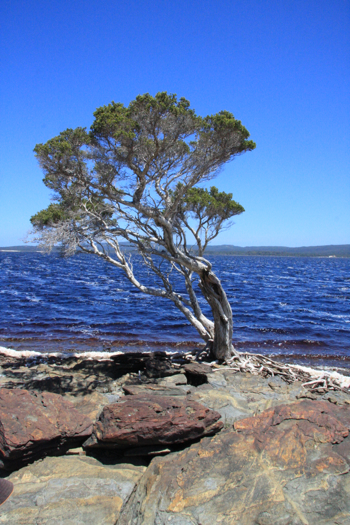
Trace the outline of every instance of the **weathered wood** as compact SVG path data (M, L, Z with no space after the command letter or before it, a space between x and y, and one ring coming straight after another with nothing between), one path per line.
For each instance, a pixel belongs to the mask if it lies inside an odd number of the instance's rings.
M214 321L214 337L210 348L212 356L220 361L227 361L234 355L238 355L232 344L233 328L232 312L231 307L220 281L212 271L202 271L201 276L200 287L212 310Z

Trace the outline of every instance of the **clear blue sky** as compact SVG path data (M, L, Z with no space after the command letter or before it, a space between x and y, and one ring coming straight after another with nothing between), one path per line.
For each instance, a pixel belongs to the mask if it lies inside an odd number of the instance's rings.
M350 243L350 2L343 0L155 0L151 2L143 0L50 0L3 0L0 11L1 29L0 246L19 245L30 227L29 217L49 204L50 194L42 182L42 175L32 151L36 143L45 142L67 127L91 126L93 110L114 100L127 104L140 93L166 91L186 97L199 114L204 115L227 109L246 126L257 145L256 150L235 159L212 184L232 194L246 209L231 229L221 234L217 244L294 246Z

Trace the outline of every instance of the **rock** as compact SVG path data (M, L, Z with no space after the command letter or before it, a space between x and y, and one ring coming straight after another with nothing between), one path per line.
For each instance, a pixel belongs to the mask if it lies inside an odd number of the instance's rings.
M337 406L325 401L318 401L304 400L297 403L275 407L256 416L238 421L234 425L235 430L246 435L254 435L257 442L265 443L267 434L274 435L278 429L280 432L280 426L283 421L293 420L297 428L307 436L309 432L313 433L313 437L321 442L340 443L349 435L350 421L350 408L343 406Z
M153 459L121 514L117 525L186 525L219 523L223 525L239 524L244 525L332 525L345 525L350 522L350 475L349 471L350 441L349 431L350 421L350 406L338 407L328 402L304 400L289 405L272 408L255 417L251 417L234 424L238 431L226 430L211 438L205 438L183 451Z
M104 407L99 420L94 426L92 435L83 445L85 449L100 447L107 448L120 448L141 447L153 445L173 445L195 440L205 435L214 433L223 427L223 423L219 419L221 415L203 406L198 403L177 397L167 397L152 395L135 395L122 398L119 402Z
M256 403L254 404L250 403L245 396L238 392L233 392L227 389L221 388L213 388L210 384L205 384L196 389L189 397L190 400L196 401L211 409L220 413L225 426L232 425L237 420L253 415L256 410Z
M183 366L183 371L184 369L189 384L194 386L198 386L208 382L207 376L212 373L212 369L209 365L201 363L188 363Z
M50 392L62 394L67 388L67 386L71 384L73 380L73 376L71 375L64 378L57 376L48 375L50 376L46 376L36 379L30 380L26 382L26 389L30 390L34 390Z
M218 372L214 372L209 374L207 374L207 380L208 384L209 384L215 388L219 388L223 387L224 389L227 385L227 382L223 373L219 371Z
M85 525L89 523L96 525L114 525L118 518L122 505L128 498L139 478L145 470L145 466L135 466L131 464L105 465L93 458L74 456L62 456L60 457L48 457L24 468L13 474L7 478L14 483L14 492L1 508L0 517L0 524L13 525L26 525L30 524L51 525Z
M102 359L97 357L92 358L76 355L61 356L52 354L40 355L32 357L24 357L19 351L17 356L0 352L0 388L22 388L28 390L48 391L64 395L84 395L99 392L103 394L114 394L125 382L134 380L140 375L144 378L170 378L181 371L180 364L172 362L172 358L164 352L149 353L145 352L129 352L110 355L106 353L106 358Z
M69 449L66 453L67 456L72 455L86 456L86 452L84 451L82 447L76 447L78 448Z
M171 448L166 448L163 446L151 446L149 447L144 447L134 448L127 450L124 454L125 458L130 457L138 457L136 456L147 457L147 456L151 457L159 455L163 455L167 454L171 452Z
M78 446L92 433L92 421L86 416L78 412L70 401L66 400L60 395L46 392L40 393L17 389L12 390L0 389L0 456L6 468L11 470L45 455L58 453L61 448Z
M187 385L187 379L185 374L183 373L177 373L173 375L159 380L158 383L160 385L169 387L181 385Z
M64 359L57 356L31 359L0 355L0 386L11 386L15 392L25 392L26 387L62 392L80 414L98 422L95 428L107 434L107 441L94 436L90 447L80 448L85 438L76 439L61 425L71 428L77 421L70 404L67 423L63 409L52 407L47 424L53 438L38 439L28 421L20 422L18 436L27 443L14 448L12 457L3 459L10 470L41 455L62 453L70 446L66 456L48 458L24 468L9 477L15 482L15 492L1 508L0 523L37 525L95 523L174 525L198 524L283 525L345 525L349 524L350 481L349 477L350 451L349 419L350 397L348 393L330 391L323 394L308 391L298 382L289 385L278 377L265 378L245 373L237 373L224 366L187 362L189 386L179 356L171 363L165 353L156 354L119 354L103 361L73 356ZM213 438L205 437L199 445L185 441L189 449L176 452L184 445L175 443L182 431L182 419L177 434L171 424L187 405L187 401L196 402L221 414L225 429ZM113 415L102 426L105 405L131 403L122 410L126 431L124 436ZM39 433L44 431L50 394L30 393L38 402ZM129 489L134 491L128 503L130 492L124 492L125 477L116 491L113 483L125 469L134 472ZM142 472L133 470L138 455L146 462L155 456L136 489L135 483ZM176 409L170 418L166 411L169 407L163 398L171 393ZM191 432L192 414L185 414L186 440ZM134 401L146 401L146 410L134 413ZM168 436L170 428L176 434L171 443L162 443L162 434ZM0 428L0 447L5 444L4 428ZM104 465L85 454L103 457ZM117 461L133 461L131 465L113 465ZM13 412L15 424L17 402L13 402ZM23 458L16 457L16 451L23 453ZM148 407L150 393L154 399ZM120 442L112 442L115 435ZM215 426L204 431L214 431Z
M65 399L68 399L80 413L90 418L94 423L99 416L104 406L116 401L120 396L118 395L102 394L98 392L94 392L94 393L81 396L65 396Z
M198 402L220 413L226 426L231 425L236 421L261 412L271 407L283 404L291 403L308 396L309 392L298 382L289 384L277 377L266 379L260 376L254 376L248 373L235 373L229 370L222 369L207 375L208 383L201 385L193 390L189 398ZM343 394L343 396L337 396L337 403L346 403L350 398L348 394ZM321 399L321 395L317 395L315 399Z
M146 384L144 385L124 385L123 388L124 392L129 395L141 395L145 396L149 395L166 396L185 396L191 391L189 387L185 386L170 386L154 384Z
M171 357L164 352L155 352L148 356L145 362L145 372L147 377L152 378L157 378L169 376L173 375L178 373L178 368L175 367L171 360Z

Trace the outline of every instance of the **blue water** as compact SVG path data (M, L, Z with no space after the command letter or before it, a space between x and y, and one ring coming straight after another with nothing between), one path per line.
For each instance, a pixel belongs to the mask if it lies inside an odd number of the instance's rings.
M120 270L97 258L82 254L64 260L55 254L49 256L38 253L0 252L0 346L11 348L42 351L78 351L111 349L124 351L157 349L178 350L193 348L202 343L195 330L169 301L142 294L129 283ZM211 256L214 270L222 281L232 307L234 323L234 344L238 350L261 353L304 364L321 365L350 368L350 259L229 256ZM134 269L139 279L146 284L157 284L152 273L148 274L137 256L134 260ZM178 290L185 294L184 286L177 272L171 276ZM210 316L205 300L201 300L204 312Z

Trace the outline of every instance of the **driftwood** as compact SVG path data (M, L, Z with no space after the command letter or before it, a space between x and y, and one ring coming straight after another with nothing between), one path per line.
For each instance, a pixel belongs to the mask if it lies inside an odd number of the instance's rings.
M254 375L261 375L264 377L270 377L279 376L286 382L290 384L296 381L300 381L304 387L313 392L322 393L333 390L333 391L340 390L349 393L350 385L350 378L342 375L336 372L313 369L297 365L285 364L271 359L266 356L260 354L240 353L239 355L235 355L220 366L217 362L211 362L213 372L223 370L229 370L239 372L248 372ZM186 360L190 361L197 360L205 361L208 356L206 352L189 352L181 356Z

